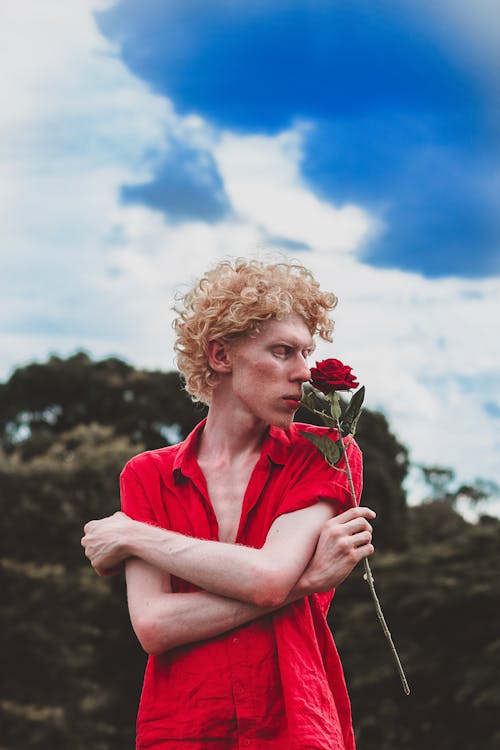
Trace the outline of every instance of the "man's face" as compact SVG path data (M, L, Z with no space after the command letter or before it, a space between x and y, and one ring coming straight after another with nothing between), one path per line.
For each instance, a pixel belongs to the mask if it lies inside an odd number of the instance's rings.
M232 363L231 382L232 392L238 406L262 422L286 428L292 423L294 414L300 405L303 383L309 380L310 372L307 360L313 349L313 341L304 319L295 312L283 319L266 321L257 334L247 336L231 345L231 359Z

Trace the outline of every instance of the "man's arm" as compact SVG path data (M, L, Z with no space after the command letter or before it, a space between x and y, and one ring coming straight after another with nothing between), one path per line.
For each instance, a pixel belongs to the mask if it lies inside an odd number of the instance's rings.
M139 641L146 652L150 654L159 654L182 645L212 638L259 617L272 611L249 603L223 597L204 591L188 593L171 593L170 576L138 558L131 558L126 561L127 596L131 622Z
M278 609L278 606L266 608L203 591L191 593L171 593L170 576L136 557L126 561L128 602L132 625L141 644L148 653L159 654L178 646L214 637ZM338 586L349 574L358 562L373 553L370 534L368 539L364 531L352 533L352 511L347 511L324 524L312 559L301 577L283 604L287 604L317 591L327 591Z
M167 530L134 521L121 513L99 521L92 521L85 526L86 536L81 541L96 572L102 574L128 557L137 557L152 566L193 583L206 591L266 608L281 606L302 574L313 554L323 525L333 514L333 507L327 502L319 502L313 506L280 516L271 526L264 546L260 549L193 538ZM346 526L349 535L362 533L365 542L371 540L371 528L367 520L374 513L366 508L352 508Z

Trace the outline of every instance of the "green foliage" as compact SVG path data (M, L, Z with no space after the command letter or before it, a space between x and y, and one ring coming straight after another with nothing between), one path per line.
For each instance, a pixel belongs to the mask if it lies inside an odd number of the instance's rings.
M430 490L432 499L445 497L448 491L449 486L454 477L454 471L448 468L437 466L421 466L421 471L425 482Z
M351 576L335 595L330 620L344 665L351 696L359 750L413 750L420 747L439 748L443 750L496 750L500 745L498 718L500 711L500 691L497 686L500 667L500 636L498 630L498 613L500 601L500 522L490 519L487 523L475 525L464 523L461 532L442 541L413 547L401 555L374 553L372 568L385 613L406 670L412 691L409 698L403 695L378 624L374 619L366 584L359 574ZM426 505L418 511L425 515Z
M93 362L85 353L81 352L66 359L52 357L44 364L34 363L16 370L7 383L0 385L0 443L8 452L16 448L26 457L42 453L51 445L54 437L79 425L95 423L113 426L115 432L148 449L168 444L165 428L174 425L181 436L186 436L202 416L204 410L194 408L181 386L179 375L173 372L167 373L136 370L130 365L116 358Z
M340 445L340 441L334 441L327 437L320 436L306 431L301 431L301 434L308 440L315 445L324 457L327 462L332 466L338 463L343 456L342 449Z
M454 508L447 498L428 500L417 506L408 509L408 535L412 545L424 545L438 543L459 536L467 530L469 525L464 519Z
M365 387L361 386L352 396L343 415L341 427L343 435L351 434L355 434L358 422L361 415L362 403L363 405L365 394Z
M403 484L408 472L409 462L407 450L391 432L385 416L380 413L364 410L357 426L356 439L363 453L364 481L362 504L371 508L377 512L377 518L374 523L375 535L375 543L378 549L403 550L407 544L407 514L406 495Z
M500 489L495 482L479 478L467 484L458 485L455 481L455 474L453 469L436 466L419 465L422 476L430 494L426 499L444 501L454 508L460 502L464 502L471 508L476 508L495 497L500 498Z
M105 750L133 745L133 726L144 659L129 625L123 578L99 579L89 567L80 544L83 524L90 518L110 514L118 508L117 485L119 473L124 463L139 448L122 437L114 437L111 428L98 425L83 425L60 435L47 452L26 461L15 454L0 455L0 494L4 536L0 563L3 597L3 637L0 648L3 672L8 675L8 694L2 697L2 748L64 749L85 750L89 747Z

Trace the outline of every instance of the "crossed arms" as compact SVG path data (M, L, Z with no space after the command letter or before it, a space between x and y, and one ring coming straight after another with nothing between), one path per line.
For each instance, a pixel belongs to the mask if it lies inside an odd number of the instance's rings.
M177 646L214 637L314 592L327 591L339 585L361 559L373 553L369 520L374 518L374 512L367 508L353 508L335 517L330 503L320 502L313 506L280 516L271 526L264 546L260 549L193 538L135 521L121 513L86 524L82 541L86 554L97 573L103 575L115 571L125 560L129 609L133 627L142 646L149 653L158 654ZM193 593L172 593L170 575L175 575L204 589Z

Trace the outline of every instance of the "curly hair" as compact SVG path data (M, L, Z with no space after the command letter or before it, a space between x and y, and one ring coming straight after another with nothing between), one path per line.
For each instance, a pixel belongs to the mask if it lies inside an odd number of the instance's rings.
M181 307L174 307L177 316L173 323L176 334L175 350L177 355L177 364L185 382L185 388L193 400L209 404L212 392L218 381L218 376L210 367L207 354L208 343L215 339L234 340L258 331L261 324L270 319L281 319L294 311L301 315L313 336L317 334L325 340L332 341L333 322L327 314L337 305L337 298L333 293L323 292L311 272L297 262L266 263L261 261L239 258L220 262L203 276L188 293L180 298Z

